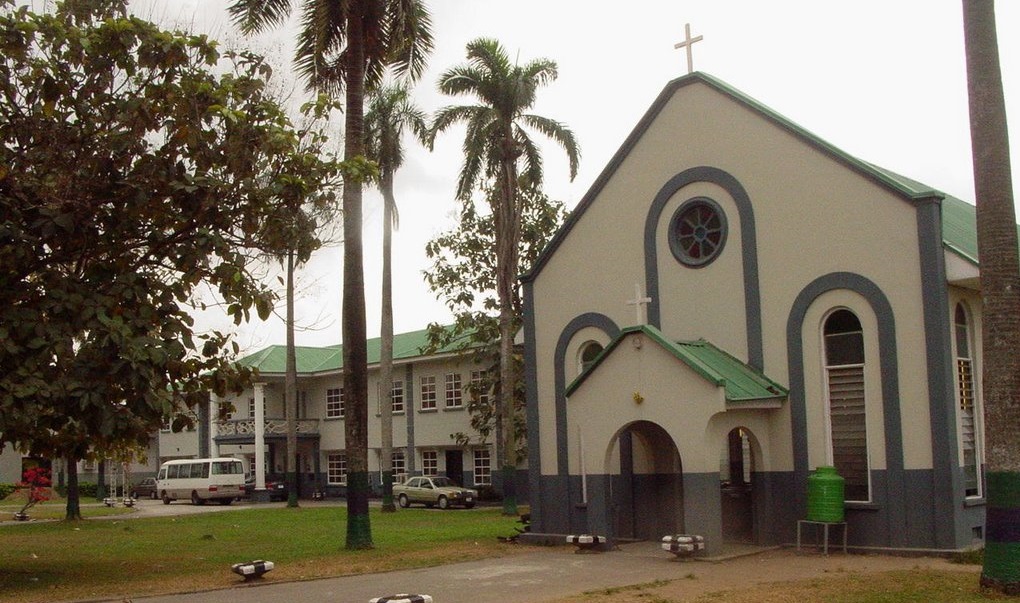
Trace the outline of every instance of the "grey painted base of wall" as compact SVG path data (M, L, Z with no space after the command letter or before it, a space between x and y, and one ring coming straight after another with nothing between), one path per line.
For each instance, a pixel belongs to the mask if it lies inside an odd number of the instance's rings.
M687 474L682 477L682 506L667 500L662 493L672 487L666 475L633 476L630 488L621 476L587 475L587 501L582 501L580 476L542 476L538 481L540 492L531 505L533 535L526 540L540 540L539 533L561 538L565 534L592 533L614 538L654 538L674 531L699 534L705 537L708 553L715 551L722 545L723 522L720 481L717 473ZM872 471L872 504L847 503L845 514L849 546L893 550L948 550L937 544L941 538L952 540L957 550L972 546L984 521L984 505L959 501L953 505L959 515L955 525L936 525L934 477L931 470L905 471L901 500L891 500L885 471ZM793 472L754 473L752 495L753 543L765 546L788 544L796 541L797 520L806 518L806 484L798 483ZM905 521L893 521L891 517L904 517Z

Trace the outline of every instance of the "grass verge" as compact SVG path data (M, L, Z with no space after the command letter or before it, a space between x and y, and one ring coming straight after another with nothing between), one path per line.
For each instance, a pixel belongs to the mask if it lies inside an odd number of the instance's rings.
M33 520L49 520L56 519L63 520L66 515L66 499L54 499L37 504L29 509L27 513ZM81 503L81 511L84 518L134 513L133 509L121 506L115 507L108 507L102 503L96 503L91 501ZM14 514L22 508L23 502L10 502L10 498L0 503L0 520L6 521L12 519Z
M496 536L512 534L516 519L502 516L498 509L482 509L469 512L439 512L415 508L385 515L372 508L371 516L374 550L344 551L346 509L341 507L311 508L262 508L163 518L43 523L0 527L0 591L5 602L16 603L73 599L125 597L236 586L240 579L228 570L232 563L260 558L275 561L276 569L264 578L270 582L348 575L422 567L511 553L515 548L498 543Z

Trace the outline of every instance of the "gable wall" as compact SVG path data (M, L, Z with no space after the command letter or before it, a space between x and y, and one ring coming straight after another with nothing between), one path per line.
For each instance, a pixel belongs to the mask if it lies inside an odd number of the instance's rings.
M923 324L916 212L914 206L707 86L698 84L681 87L611 176L535 279L537 375L542 473L556 473L556 451L553 370L557 339L571 320L585 312L599 313L622 327L635 323L634 309L624 302L634 297L634 283L645 283L645 224L652 201L671 177L694 166L716 167L732 175L746 191L752 207L765 373L785 385L789 383L786 337L791 308L797 296L817 278L840 271L863 275L887 296L893 309L897 349L923 351ZM753 225L740 223L732 196L714 184L694 183L673 193L659 214L654 240L663 332L676 340L704 337L746 361L749 354L743 289L749 280L744 242ZM724 252L714 264L695 270L683 267L671 256L665 232L671 215L682 202L702 194L722 205L731 227ZM924 353L901 354L899 366L903 424L917 427L917 437L908 437L904 451L906 468L931 466L928 410L927 370ZM787 444L793 439L788 408L776 414L774 435ZM773 441L777 455L772 465L778 470L792 469L792 450ZM813 337L819 326L804 326L804 338ZM818 384L821 376L813 371L806 378ZM820 405L816 397L807 404Z

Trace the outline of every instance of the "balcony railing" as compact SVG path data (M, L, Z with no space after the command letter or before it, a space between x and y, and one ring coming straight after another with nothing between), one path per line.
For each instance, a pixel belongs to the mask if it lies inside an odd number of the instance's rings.
M239 420L230 420L217 422L217 435L221 436L250 435L255 436L255 419L241 419ZM265 427L264 431L265 435L287 435L288 419L278 418L268 418L264 420ZM297 419L297 434L319 434L319 419Z

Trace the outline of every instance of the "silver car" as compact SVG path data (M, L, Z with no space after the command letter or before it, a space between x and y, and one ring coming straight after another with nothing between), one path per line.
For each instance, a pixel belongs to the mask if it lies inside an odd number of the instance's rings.
M393 485L393 493L402 508L407 508L413 503L420 503L428 507L438 506L442 509L446 509L453 505L462 506L469 509L475 506L477 499L477 491L460 487L447 477L437 476L430 477L423 476L410 478L402 484Z

